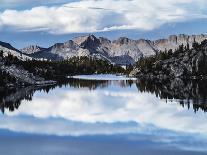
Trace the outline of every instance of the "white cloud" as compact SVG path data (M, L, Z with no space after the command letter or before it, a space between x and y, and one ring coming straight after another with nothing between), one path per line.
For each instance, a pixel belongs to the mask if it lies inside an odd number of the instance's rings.
M27 133L53 135L64 136L74 136L97 135L136 134L139 136L133 138L147 137L151 140L157 142L163 142L172 145L174 144L178 147L195 150L196 149L206 150L207 128L205 113L200 111L195 115L193 109L189 110L178 105L176 101L166 104L165 100L161 100L154 95L146 93L137 92L137 88L135 84L130 87L120 87L121 81L113 81L109 87L93 90L89 90L85 88L58 88L51 90L48 94L41 92L35 93L32 101L23 100L18 110L11 112L7 109L4 116L0 118L0 129L11 130L9 131Z
M187 133L198 133L206 135L207 129L207 125L203 122L207 121L207 118L203 117L203 113L197 113L196 118L193 110L189 111L183 108L175 102L170 103L166 104L165 100L161 100L157 98L153 95L146 93L139 93L131 91L127 89L123 89L119 91L115 90L97 90L93 91L81 90L64 90L60 89L50 93L50 97L46 96L48 95L43 96L35 95L32 101L28 103L23 102L16 112L12 112L4 111L9 116L27 116L25 115L31 116L42 119L55 118L60 118L66 121L71 121L87 123L98 123L135 122L141 125L141 126L145 126L149 124L159 128L177 132L177 131ZM198 124L195 127L195 122Z
M205 12L206 8L204 7L207 3L205 0L145 0L83 0L81 1L71 2L60 6L52 7L41 6L39 7L35 7L29 10L6 10L0 14L0 19L1 25L22 31L45 31L50 33L59 34L71 33L88 32L108 31L112 30L123 29L128 29L151 30L156 28L166 23L176 22L195 19L196 18L206 18Z

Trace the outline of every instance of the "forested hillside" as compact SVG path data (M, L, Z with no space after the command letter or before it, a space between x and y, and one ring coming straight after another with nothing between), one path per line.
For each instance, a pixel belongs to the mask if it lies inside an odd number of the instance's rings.
M153 56L146 58L142 58L137 62L136 69L136 76L142 77L157 78L176 78L195 79L193 78L200 79L206 79L207 77L207 40L205 40L200 44L196 42L193 43L192 48L190 48L188 44L186 46L182 45L178 46L180 47L174 51L171 50L157 53L155 56Z
M117 73L121 74L125 74L126 70L122 68L123 67L117 65L111 64L107 61L90 57L74 57L67 60L59 61L38 60L36 59L23 61L14 56L10 54L7 55L9 56L4 56L4 55L3 51L0 51L0 60L1 66L0 64L1 84L2 86L14 84L22 85L29 84L44 84L43 80L44 81L52 82L51 80L55 81L59 81L68 76L70 76L80 74L98 74L111 73L115 74Z

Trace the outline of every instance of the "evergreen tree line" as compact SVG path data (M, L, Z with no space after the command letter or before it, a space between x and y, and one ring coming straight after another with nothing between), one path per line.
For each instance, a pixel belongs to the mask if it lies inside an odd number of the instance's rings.
M173 57L178 58L180 54L187 52L190 54L192 50L196 50L197 51L202 50L203 44L206 44L207 40L205 40L200 44L194 41L193 45L192 43L192 47L191 49L188 43L187 44L185 47L183 44L181 45L174 51L172 49L168 50L162 51L157 52L155 55L148 57L141 57L136 63L136 67L140 69L142 71L146 70L150 72L151 71L153 71L153 69L152 67L156 62L165 60L169 59ZM157 67L159 67L158 65Z
M0 87L8 85L10 83L15 83L16 81L16 79L8 74L7 72L3 71L0 69ZM0 62L2 62L4 58L3 55L3 51L0 51Z
M36 59L23 61L20 60L16 57L10 54L7 55L9 56L3 57L3 51L0 51L0 56L3 60L5 65L10 65L14 64L22 67L26 70L33 74L44 78L48 80L57 80L62 77L70 76L80 74L109 74L107 73L116 74L118 73L125 74L126 72L127 71L120 66L112 64L107 61L91 57L76 57L70 58L66 60L60 61L39 60Z

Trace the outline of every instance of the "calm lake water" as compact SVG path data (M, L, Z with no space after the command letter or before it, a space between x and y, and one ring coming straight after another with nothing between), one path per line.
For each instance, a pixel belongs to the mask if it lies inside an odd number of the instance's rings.
M0 120L0 144L1 154L10 155L104 155L180 155L202 155L207 154L207 116L206 112L207 83L204 81L184 81L180 80L166 81L151 81L116 78L109 76L104 76L104 78L93 78L93 80L76 77L77 79L70 79L66 82L57 86L19 88L15 90L0 90L1 111Z

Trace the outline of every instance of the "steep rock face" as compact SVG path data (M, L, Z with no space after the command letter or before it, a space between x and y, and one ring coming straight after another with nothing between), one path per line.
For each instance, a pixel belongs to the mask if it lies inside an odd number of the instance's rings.
M38 58L44 58L54 60L62 60L70 58L76 56L87 56L89 55L89 51L81 48L81 47L71 40L64 43L57 43L49 48L42 51L40 51L31 55L32 56Z
M177 48L178 48L179 44L177 44L173 41L174 42L171 42L167 39L160 39L155 41L154 42L154 46L157 51L163 51L171 49L174 50Z
M136 60L142 56L142 54L139 49L137 42L124 37L119 38L119 39L112 42L106 38L100 37L101 38L97 38L93 35L89 35L89 36L80 37L75 39L75 42L81 47L90 51L90 54L94 55L100 55L106 59L120 65L125 64L133 64Z
M94 53L96 49L100 44L100 40L93 35L87 35L89 36L85 36L79 37L74 39L74 42L82 48L91 50L92 52L94 49Z
M31 45L22 49L20 49L21 52L25 54L31 54L41 51L45 50L46 48L41 47L36 45Z
M140 50L138 45L136 41L126 38L124 38L122 37L117 40L113 41L113 44L112 42L110 50L109 52L112 57L115 56L126 56L126 55L134 59L135 61L142 56L143 56L142 52Z
M189 35L181 34L177 36L176 35L172 35L167 39L161 39L153 41L154 46L156 47L153 47L159 51L164 51L165 49L167 50L171 49L174 50L178 48L179 46L183 44L185 47L188 43L191 48L193 46L191 45L195 42L200 43L204 40L207 39L207 35L202 35L204 34L198 35Z
M102 41L104 41L100 39L95 37L94 35L87 35L89 36L85 36L79 37L74 39L74 42L81 47L81 48L89 51L90 55L94 55L98 54L98 55L100 54L105 57L108 57L108 50L107 46L105 46L107 47L103 46L107 44L102 44L101 40Z
M89 52L88 51L81 48L80 47L79 45L78 45L74 42L70 40L71 41L68 41L64 43L60 43L56 44L49 49L51 53L56 54L62 57L63 59L68 58L75 56L85 56L89 55Z
M140 51L144 57L146 57L150 56L155 55L157 51L156 47L154 47L153 43L149 40L147 40L141 39L137 41L138 47L140 50Z

